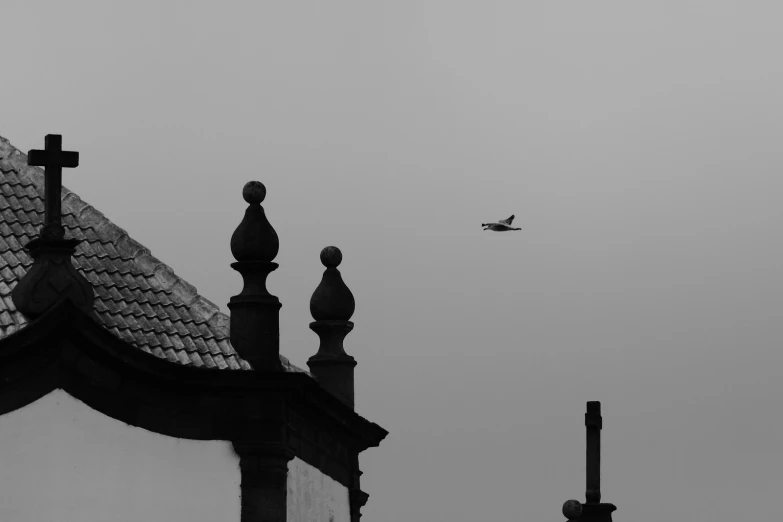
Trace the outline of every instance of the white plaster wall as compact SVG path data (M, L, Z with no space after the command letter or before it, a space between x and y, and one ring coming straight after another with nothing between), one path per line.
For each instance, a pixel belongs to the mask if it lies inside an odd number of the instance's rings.
M348 489L320 471L301 460L295 457L288 465L287 492L287 522L350 522L350 513Z
M97 412L62 391L58 390L23 408L0 417L0 521L17 522L228 522L240 520L240 476L238 458L228 442L180 440L133 427Z

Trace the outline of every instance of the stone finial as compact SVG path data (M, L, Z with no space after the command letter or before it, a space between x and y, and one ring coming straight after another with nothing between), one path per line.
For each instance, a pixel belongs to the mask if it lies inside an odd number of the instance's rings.
M228 306L231 311L230 324L230 339L232 345L242 358L246 360L258 371L282 371L279 349L279 311L281 304L277 298L269 293L266 287L266 277L280 265L272 261L278 253L279 245L277 234L268 221L260 204L265 199L266 189L262 183L252 180L244 186L242 194L248 205L243 219L233 234L230 243L232 253L237 261L230 265L242 275L244 285L241 293L231 298Z
M93 288L87 279L75 269L71 259L80 240L64 238L64 229L61 223L62 168L74 168L78 166L78 152L62 151L62 136L49 134L45 138L45 150L29 150L27 161L29 166L43 166L45 170L45 185L44 196L45 218L39 236L26 244L25 248L33 259L33 265L17 284L12 293L12 299L17 309L30 319L40 316L60 299L69 299L80 309L88 314L93 314L94 294Z
M277 234L268 221L261 203L266 197L266 187L258 181L251 181L245 184L242 194L245 201L249 204L243 219L233 234L231 240L231 250L234 257L237 261L261 261L270 262L277 256L279 249L279 242Z
M337 267L342 262L342 254L337 247L329 246L322 250L320 256L321 262L326 268L321 281L312 296L310 303L311 314L315 320L309 326L320 338L319 351L308 360L308 367L320 384L352 408L354 407L354 369L357 363L353 357L345 353L343 343L345 336L352 330L354 325L349 319L354 314L355 304L353 295L345 284Z
M320 257L322 264L326 267L321 282L313 294L310 303L311 316L317 321L326 320L337 320L348 321L354 313L355 307L355 301L352 293L345 284L337 267L339 266L342 260L342 253L337 247L329 246L321 250Z

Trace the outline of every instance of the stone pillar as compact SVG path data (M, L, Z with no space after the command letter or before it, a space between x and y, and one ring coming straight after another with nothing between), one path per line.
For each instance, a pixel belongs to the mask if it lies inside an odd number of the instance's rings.
M242 221L233 234L231 240L231 251L237 261L230 266L242 274L244 286L241 293L231 298L228 306L231 311L230 322L230 340L233 347L241 357L249 362L255 371L282 371L279 344L279 311L281 304L276 296L270 294L266 288L266 277L279 266L272 261L278 253L279 245L277 234L268 221L260 204L264 200L266 193L264 185L256 181L250 181L243 187L243 198L249 204Z
M309 327L321 338L318 352L307 361L311 372L319 383L348 406L354 408L354 369L357 363L353 357L345 353L342 341L355 325L349 320L355 310L355 303L352 293L345 284L337 267L341 262L343 256L337 247L330 246L323 249L320 255L321 262L326 267L321 282L314 292L310 302L311 315L315 320Z
M600 488L600 432L602 428L602 419L599 401L588 401L585 415L586 437L586 503L581 503L576 500L569 500L564 503L562 511L564 516L571 522L612 522L611 513L618 509L613 504L600 502L601 497Z
M294 458L294 453L286 446L282 444L261 444L234 442L233 446L240 459L241 481L241 522L286 522L287 514L287 482L288 462Z

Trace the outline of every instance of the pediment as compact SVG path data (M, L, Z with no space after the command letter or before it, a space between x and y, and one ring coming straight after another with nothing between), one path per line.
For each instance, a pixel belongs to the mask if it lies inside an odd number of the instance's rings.
M329 474L340 478L351 465L351 456L378 444L387 434L385 430L361 417L317 384L308 374L287 372L226 371L173 364L138 350L113 335L65 298L26 327L0 341L0 415L19 409L59 388L101 413L128 424L173 437L198 440L224 440L258 443L283 443L294 447L304 460L322 469L326 460L333 462ZM329 459L324 459L322 449L326 439L331 452Z

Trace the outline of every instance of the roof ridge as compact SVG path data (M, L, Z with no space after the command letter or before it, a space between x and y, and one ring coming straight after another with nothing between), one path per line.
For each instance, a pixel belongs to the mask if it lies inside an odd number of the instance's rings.
M227 334L229 330L230 317L222 312L216 304L198 293L197 288L176 274L172 267L152 255L150 250L129 236L126 230L118 226L92 205L84 201L75 193L63 185L63 211L68 210L76 217L79 225L90 226L103 242L111 242L120 254L133 258L137 265L153 274L163 290L173 293L180 297L187 307L191 307L212 327L223 331ZM28 166L27 155L12 145L8 139L0 135L0 169L9 165L22 179L31 182L43 199L44 196L44 172L40 167Z

